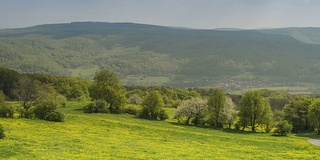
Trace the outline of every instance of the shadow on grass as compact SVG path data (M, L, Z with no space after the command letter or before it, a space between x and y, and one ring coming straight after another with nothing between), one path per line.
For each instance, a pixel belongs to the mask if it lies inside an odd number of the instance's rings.
M246 131L234 129L224 129L221 131L229 133L244 134L255 134L260 132L258 132Z
M233 129L222 128L218 128L212 127L207 125L197 126L190 124L186 124L175 122L168 122L169 124L178 126L187 127L192 127L201 128L208 129L217 130L228 133L241 134L255 134L260 132L245 131Z
M307 132L303 133L293 133L298 137L302 137L314 139L320 139L320 135L315 132Z

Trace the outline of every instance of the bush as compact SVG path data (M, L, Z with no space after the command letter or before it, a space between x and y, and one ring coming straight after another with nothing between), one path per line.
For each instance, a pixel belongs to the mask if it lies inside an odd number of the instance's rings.
M168 114L164 111L166 110L161 110L159 114L160 121L161 120L165 120L169 118Z
M35 117L39 119L50 121L59 122L63 122L64 120L64 115L60 112L55 110L55 108L49 105L43 104L41 105L39 105L32 109L32 112Z
M0 107L0 117L4 117L2 118L7 117L13 117L14 113L14 111L13 107L10 106L10 107L6 105L2 104Z
M5 136L4 130L1 124L0 125L0 139L3 139Z
M138 109L133 106L129 105L131 106L126 107L124 110L125 113L133 115L138 115L139 111Z
M292 123L291 125L288 121L284 120L282 121L281 121L276 125L276 129L272 132L277 135L277 134L283 136L284 136L289 133L291 132L292 128Z
M87 105L83 108L84 113L110 113L109 108L110 104L109 104L104 100L100 100L102 99L98 100L97 100L93 103L91 103Z
M179 104L180 106L182 102L179 98L178 100L174 101L171 106L173 108L178 108Z
M46 117L49 113L54 111L54 108L51 107L47 105L43 104L44 105L39 105L34 108L33 107L33 111L32 109L34 115L36 118L45 120Z
M52 111L52 112L47 113L44 118L44 120L58 122L63 122L64 120L64 115L60 112L56 111Z

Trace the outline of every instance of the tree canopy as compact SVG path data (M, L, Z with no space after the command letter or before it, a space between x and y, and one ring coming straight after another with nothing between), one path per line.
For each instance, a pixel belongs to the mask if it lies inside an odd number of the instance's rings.
M271 109L269 103L266 99L262 97L259 91L248 91L246 92L245 92L240 102L240 110L239 114L240 120L240 124L243 126L243 130L246 126L251 126L251 130L254 132L258 124L263 124L270 118Z
M122 113L124 107L126 103L126 96L125 98L126 93L125 88L120 84L119 80L115 75L114 73L107 70L102 70L98 72L97 72L94 78L94 81L90 89L90 94L92 98L96 100L101 99L105 100L106 102L110 104L109 108L111 113Z

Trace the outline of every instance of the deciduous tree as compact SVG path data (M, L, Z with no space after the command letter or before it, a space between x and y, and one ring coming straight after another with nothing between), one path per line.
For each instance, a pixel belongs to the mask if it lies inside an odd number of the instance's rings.
M223 124L228 125L228 128L231 129L231 126L232 124L237 118L238 111L236 110L236 106L234 102L233 102L231 98L227 97L226 96L226 100L223 108L221 109L219 117L219 123Z
M313 125L317 130L317 134L320 134L320 99L316 99L310 106L308 116L309 119L312 126Z
M212 93L210 96L208 100L208 107L209 121L208 119L209 124L210 124L215 127L222 127L222 125L219 120L220 120L220 116L225 106L226 98L225 92L222 89L216 88L214 89L213 89Z
M296 132L307 131L311 128L308 116L309 108L312 102L312 98L305 96L296 96L289 104L285 105L285 106L283 109L285 115L284 119L291 123L292 123L293 128L293 132Z
M106 102L110 104L109 108L111 113L122 113L124 107L126 103L125 90L123 86L119 83L119 79L116 77L114 73L110 72L107 70L102 70L98 72L97 72L94 78L94 81L91 87L90 92L91 97L96 100L101 99L105 100Z
M43 97L45 92L42 88L42 84L38 81L27 77L28 76L22 76L19 80L15 87L14 91L15 95L16 95L21 103L22 106L26 112L33 106L40 102Z
M196 125L200 124L201 120L206 117L208 109L207 101L199 97L195 97L197 98L193 98L186 100L182 101L182 103L180 104L175 112L175 118L176 118L180 121L179 119L183 117L184 118L186 119L184 123L189 124L191 119L195 119L193 121L195 125Z
M251 126L251 130L254 131L258 125L266 123L267 120L270 116L271 109L268 101L262 97L259 91L249 91L245 92L240 102L240 113L239 111L240 122L243 127L243 129L247 126Z
M159 91L154 90L154 91L149 92L145 98L144 99L142 105L142 110L140 114L140 117L143 118L155 120L160 119L160 120L164 120L166 116L166 115L163 109L164 105L163 98L159 92Z

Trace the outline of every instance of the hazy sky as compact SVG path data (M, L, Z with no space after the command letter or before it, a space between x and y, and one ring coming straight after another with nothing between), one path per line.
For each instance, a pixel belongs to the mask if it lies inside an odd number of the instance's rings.
M32 26L42 24L88 21L111 22L130 22L170 26L213 29L214 28L260 28L283 27L303 27L307 26L320 27L320 0L0 0L0 28L14 28Z

